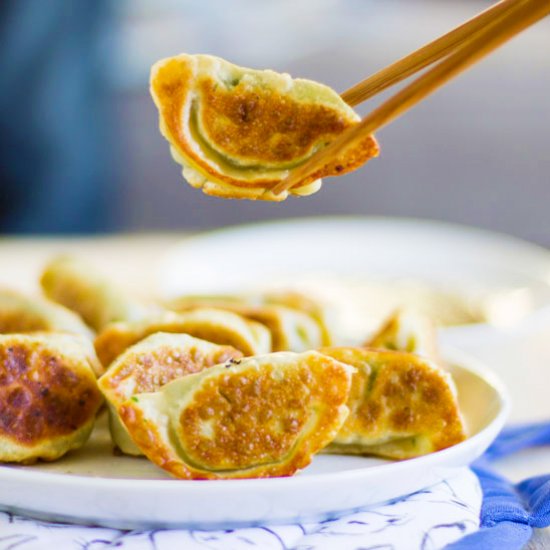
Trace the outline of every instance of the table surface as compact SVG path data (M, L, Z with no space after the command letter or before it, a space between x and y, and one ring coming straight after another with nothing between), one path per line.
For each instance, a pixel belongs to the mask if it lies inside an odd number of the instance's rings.
M115 281L130 290L141 292L145 289L153 290L158 260L169 247L182 241L187 236L178 233L164 234L122 235L90 238L0 238L0 285L28 292L38 292L38 276L45 262L54 255L65 253L77 254L89 260ZM510 422L526 422L550 418L550 403L547 384L550 361L550 315L527 330L502 332L496 329L488 329L485 338L465 338L461 345L463 349L480 358L495 370L505 382L512 397L513 405ZM513 480L519 480L529 476L550 472L550 447L545 447L523 452L501 461L498 466L501 472ZM528 548L535 550L550 548L550 529L537 530Z

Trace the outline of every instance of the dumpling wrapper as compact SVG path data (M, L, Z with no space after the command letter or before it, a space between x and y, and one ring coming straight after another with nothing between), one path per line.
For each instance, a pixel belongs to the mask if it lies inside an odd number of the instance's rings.
M288 191L277 196L268 191L288 175L289 170L302 164L346 129L358 123L360 118L333 90L322 84L267 70L256 70L240 67L214 56L181 54L158 62L151 68L151 93L160 115L160 131L170 144L173 158L183 166L183 176L193 187L202 189L204 193L225 198L258 199L280 201L288 197ZM296 195L310 195L321 188L321 177L339 175L357 168L369 159L378 155L378 145L374 137L368 136L359 145L292 188L289 193Z
M289 290L280 291L271 291L266 293L262 296L264 304L268 304L283 306L300 311L307 314L318 323L321 332L321 346L332 346L333 340L330 318L332 313L327 305L309 296L297 291Z
M454 383L450 374L428 359L409 353L359 348L334 347L320 350L325 354L355 367L348 404L350 414L328 450L332 452L375 455L395 459L406 459L426 454L446 448L464 440L466 436L466 430L459 410Z
M0 290L0 334L66 333L82 336L81 344L87 355L91 366L96 376L100 376L104 370L95 353L92 343L93 334L78 315L66 308L49 300L39 297L32 297L10 290Z
M106 367L118 356L131 345L156 332L183 333L221 345L229 345L239 350L245 355L255 355L269 352L271 348L271 337L269 331L261 324L247 320L232 312L210 308L202 308L184 313L165 312L140 321L112 323L105 328L97 337L95 341L95 348L101 362Z
M442 364L438 348L435 324L427 317L411 309L395 311L374 335L365 342L364 346L374 348L409 352L427 357Z
M12 334L0 336L0 461L32 463L40 459L50 461L57 459L69 451L81 447L87 440L92 430L96 414L102 402L88 353L90 342L83 337L65 334Z
M329 444L341 427L348 413L346 405L353 369L317 352L302 353L280 352L223 364L172 382L156 393L136 395L125 403L119 410L122 419L135 442L150 460L176 477L183 479L221 479L289 476L310 463L313 455Z
M183 334L174 334L158 333L148 337L125 351L98 381L98 385L109 404L110 431L113 441L123 453L137 456L143 454L133 441L118 416L118 408L135 394L158 391L162 386L176 379L233 359L242 358L241 352L229 346L221 346Z
M181 312L200 307L212 307L229 311L236 313L250 320L260 323L268 328L271 335L271 351L288 351L301 352L327 345L330 340L328 336L328 329L308 312L301 311L287 306L271 304L257 299L248 299L244 297L206 296L190 296L177 299L167 306Z
M41 285L44 292L50 299L61 304L80 315L87 324L97 332L111 322L142 319L157 309L130 296L87 263L79 259L67 256L62 256L54 259L47 264L41 276Z
M0 333L61 332L80 334L92 339L92 333L78 315L66 308L49 300L39 297L30 297L15 291L0 288Z
M273 351L286 351L301 352L317 348L323 345L323 332L316 320L306 313L285 306L271 305L252 307L243 310L242 314L250 319L264 324L271 332Z

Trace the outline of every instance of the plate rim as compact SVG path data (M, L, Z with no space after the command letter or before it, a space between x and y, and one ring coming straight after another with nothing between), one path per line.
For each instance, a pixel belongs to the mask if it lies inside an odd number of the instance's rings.
M328 215L299 216L280 219L272 219L238 223L206 230L201 230L185 236L162 255L157 273L162 273L164 263L177 251L201 241L220 237L224 239L232 237L236 234L244 233L258 228L281 227L335 222L339 224L350 223L365 225L376 225L381 224L399 226L406 228L413 227L427 229L440 228L452 233L466 235L471 238L481 236L487 240L498 241L501 245L521 249L526 253L537 256L537 261L547 263L549 270L548 274L550 277L550 250L542 245L502 231L473 226L468 224L437 219L403 216L363 215ZM550 286L550 279L545 282ZM157 284L160 278L156 277Z

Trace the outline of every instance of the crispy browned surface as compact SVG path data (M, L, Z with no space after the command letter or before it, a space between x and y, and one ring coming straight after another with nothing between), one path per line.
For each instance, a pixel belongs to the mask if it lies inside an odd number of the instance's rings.
M189 93L190 88L193 83L193 72L189 66L185 61L173 58L162 65L155 74L152 75L151 84L153 90L160 103L160 108L164 120L175 137L179 133L180 127L180 117L186 94Z
M113 365L101 382L102 387L108 388L111 402L115 396L120 402L113 404L118 405L127 398L123 390L119 389L121 384L130 377L135 383L134 394L156 391L169 382L186 375L198 372L204 369L224 362L242 357L241 352L229 346L219 346L206 353L198 347L188 347L184 349L170 345L164 345L151 348L150 352L137 354L130 353L122 360Z
M152 73L151 86L166 136L181 154L188 159L213 181L224 182L235 187L234 194L226 187L223 193L224 198L247 198L238 188L271 188L281 180L273 177L259 177L253 181L236 178L213 169L189 145L184 136L182 109L189 93L196 89L200 111L199 116L211 140L219 150L233 158L260 166L265 163L269 166L304 158L318 145L326 145L344 130L356 122L346 120L335 110L322 105L295 102L277 92L256 88L252 91L238 84L230 90L223 89L212 80L204 77L196 84L193 73L185 58L174 57L164 62ZM295 190L323 177L340 175L358 168L369 159L378 156L379 148L374 136L369 136L356 147L346 152L344 157L337 159L295 185ZM272 195L255 197L266 200L282 200Z
M172 449L164 440L161 434L158 426L150 422L145 418L141 409L135 407L134 402L128 401L119 408L118 413L133 441L139 448L153 463L169 472L175 476L184 479L194 479L192 472L181 466L179 458Z
M191 460L204 466L208 469L233 469L244 468L251 464L263 464L278 460L285 456L294 444L308 417L308 411L313 395L307 390L316 386L313 375L303 368L297 376L277 381L272 378L272 368L267 367L261 372L254 372L246 377L233 377L229 374L221 379L207 381L194 396L193 403L185 409L180 418L182 443ZM204 422L212 422L213 437L204 437L201 432Z
M388 436L399 438L420 436L426 438L431 445L433 451L443 449L464 440L466 436L455 397L444 372L430 367L426 360L409 353L356 348L325 348L321 352L358 368L354 375L348 404L351 412L345 424L335 440L344 439L353 434L361 434L375 445ZM407 458L408 456L392 456L396 458ZM368 446L364 452L369 453Z
M40 341L29 339L23 341L14 337L13 342L5 338L0 345L0 438L7 438L20 445L33 446L51 438L70 434L89 421L95 416L101 402L101 397L91 370L88 372L80 366L78 370L71 369L71 359Z
M327 177L343 175L359 168L369 160L378 156L380 152L380 149L376 138L372 135L366 137L354 146L345 150L336 158L327 163L321 168L305 177L292 188L294 189L308 185L318 179Z
M179 423L171 428L178 441L179 453L165 442L157 427L145 419L140 409L129 400L118 410L132 437L148 458L177 477L185 479L209 479L289 476L310 463L312 455L329 443L343 421L343 408L349 392L350 376L343 366L316 354L316 358L311 357L281 372L281 365L265 363L260 369L250 368L235 373L232 366L215 377L206 377L180 414Z
M237 349L246 355L253 355L255 350L250 347L250 344L235 327L218 322L213 322L209 320L196 320L168 313L162 316L153 317L148 321L117 323L109 325L98 335L94 342L96 352L102 364L106 367L128 348L150 335L160 332L169 333L182 333L220 345L228 345Z
M286 164L310 154L315 146L332 140L337 135L352 124L334 109L323 105L298 103L273 90L256 87L252 90L241 82L229 89L221 87L213 78L202 77L196 84L200 99L200 117L203 129L213 143L219 144L225 154L229 157L252 161L256 164Z

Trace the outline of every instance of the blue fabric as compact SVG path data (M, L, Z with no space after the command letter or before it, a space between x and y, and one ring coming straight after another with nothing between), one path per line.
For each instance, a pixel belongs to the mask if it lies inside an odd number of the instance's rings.
M491 465L493 461L530 447L545 445L550 445L550 422L515 426L505 429L481 458L471 466L478 477L483 493L483 501L480 520L480 530L448 546L446 550L500 550L504 548L508 550L520 550L531 538L533 528L550 527L550 474L529 478L517 484L512 483L492 469Z

